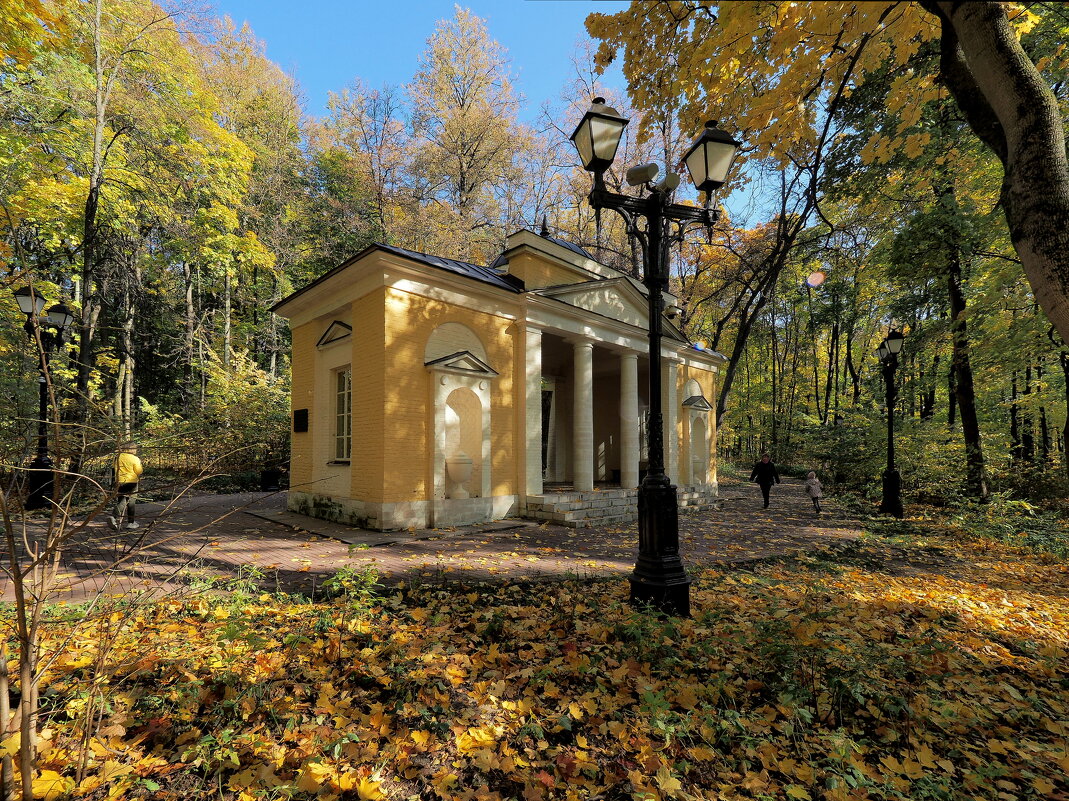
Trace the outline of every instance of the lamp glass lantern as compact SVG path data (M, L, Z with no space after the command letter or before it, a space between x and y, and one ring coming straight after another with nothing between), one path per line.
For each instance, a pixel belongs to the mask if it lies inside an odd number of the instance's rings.
M877 357L881 362L886 361L890 353L890 350L886 341L886 340L878 346L876 353Z
M27 315L39 315L43 309L45 302L45 298L38 293L31 287L26 287L14 291L14 296L21 311Z
M904 341L904 335L901 331L895 330L891 330L888 334L884 341L884 345L887 347L889 354L896 356L902 352Z
M710 192L723 186L735 159L741 143L735 140L725 131L717 127L717 121L708 121L703 131L695 140L683 158L694 185L699 191Z
M63 302L50 307L47 313L47 321L61 331L69 326L73 320L74 316L69 308Z
M617 110L606 105L603 97L596 97L570 138L578 152L584 168L588 171L599 173L605 171L613 163L624 129L630 120L621 116Z

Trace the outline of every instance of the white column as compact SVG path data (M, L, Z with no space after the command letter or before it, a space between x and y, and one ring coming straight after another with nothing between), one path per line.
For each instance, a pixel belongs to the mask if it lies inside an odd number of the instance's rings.
M574 380L573 385L573 483L577 491L589 491L593 489L594 463L593 440L593 394L592 390L593 372L592 355L593 343L588 340L573 341Z
M620 437L621 483L622 488L636 488L639 482L639 458L638 377L638 355L632 352L626 352L620 355L620 413L621 433Z
M543 491L542 448L543 433L542 428L542 334L540 330L528 327L525 332L525 424L524 491L527 496L541 495Z
M665 469L667 475L672 483L676 484L680 479L679 466L679 439L677 430L678 412L677 393L678 361L666 358L662 358L663 371L662 396L663 409Z

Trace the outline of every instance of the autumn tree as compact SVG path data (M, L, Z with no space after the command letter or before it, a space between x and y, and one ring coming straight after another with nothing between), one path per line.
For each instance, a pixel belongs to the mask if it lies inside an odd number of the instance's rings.
M484 21L457 5L453 19L439 23L420 59L418 70L410 86L413 131L416 138L410 181L422 211L436 229L435 240L427 240L421 247L455 254L459 258L486 259L503 243L501 196L519 177L515 168L514 154L524 147L525 132L515 122L520 102L514 90L508 57L503 47L489 36Z
M942 82L951 90L976 134L998 155L1005 168L1002 202L1015 246L1039 302L1064 337L1069 331L1069 254L1063 222L1069 214L1069 177L1060 112L1053 89L1022 47L1019 36L1037 23L1035 13L1000 3L733 3L720 6L689 1L634 4L616 15L592 14L587 23L592 34L601 39L603 60L624 49L624 70L643 109L665 112L683 95L682 118L694 127L712 107L747 135L760 153L788 150L791 143L812 135L813 123L807 110L830 92L851 90L855 80L874 70L891 69L896 75L885 98L889 108L916 115ZM912 73L909 61L922 43L939 39L942 57L938 74ZM890 132L873 142L874 151L911 145L900 133ZM663 53L679 52L678 58L664 59Z
M273 314L259 310L278 301L289 288L284 276L301 258L296 223L300 198L300 174L305 163L300 149L304 123L299 88L294 79L265 57L265 44L257 38L247 23L238 29L229 18L223 18L203 41L191 41L197 62L201 65L207 90L218 100L214 120L251 150L252 162L247 184L238 187L231 200L237 215L236 231L241 240L222 266L223 360L228 367L234 346L232 305L246 303L251 312L240 339L274 375L277 371L280 347L279 322Z
M1069 338L1069 230L1064 223L1069 217L1069 164L1061 109L1053 88L1022 45L1020 34L1037 23L1033 13L998 2L953 3L922 0L921 5L938 19L940 26L940 79L952 94L973 131L998 158L1004 169L1000 198L1015 250L1039 304L1064 339Z

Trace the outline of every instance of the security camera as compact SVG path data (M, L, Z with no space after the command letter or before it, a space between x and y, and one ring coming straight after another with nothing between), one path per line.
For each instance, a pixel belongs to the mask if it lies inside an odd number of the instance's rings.
M664 194L668 194L674 191L680 185L681 179L679 175L675 173L667 173L663 179L654 186L655 191Z
M638 186L649 183L654 180L659 172L659 166L654 163L648 163L635 166L626 171L625 178L626 182L632 186Z

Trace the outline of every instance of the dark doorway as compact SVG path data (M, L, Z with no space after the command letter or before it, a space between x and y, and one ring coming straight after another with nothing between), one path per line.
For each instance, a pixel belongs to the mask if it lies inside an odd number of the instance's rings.
M545 476L548 463L549 429L551 418L553 394L553 390L542 390L541 395L542 406L541 413L541 453L542 475Z

